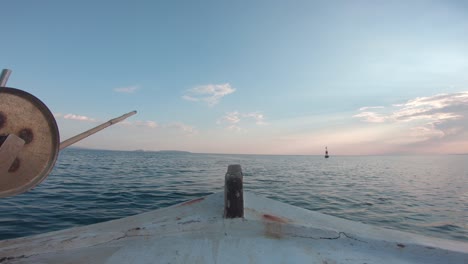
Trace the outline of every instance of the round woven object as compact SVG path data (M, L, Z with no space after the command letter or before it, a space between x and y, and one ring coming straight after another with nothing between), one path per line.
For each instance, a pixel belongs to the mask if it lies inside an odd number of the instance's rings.
M0 197L16 195L27 191L43 181L51 171L56 161L58 155L60 142L58 128L55 119L53 115L44 103L29 93L14 88L0 87L0 135L3 139L11 133L23 139L25 143L8 170L0 173Z

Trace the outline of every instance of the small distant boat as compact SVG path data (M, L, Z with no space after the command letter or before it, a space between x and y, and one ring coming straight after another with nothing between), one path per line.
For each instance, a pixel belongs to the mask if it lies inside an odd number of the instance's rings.
M329 158L328 150L326 146L325 150L326 148L325 153L325 158Z

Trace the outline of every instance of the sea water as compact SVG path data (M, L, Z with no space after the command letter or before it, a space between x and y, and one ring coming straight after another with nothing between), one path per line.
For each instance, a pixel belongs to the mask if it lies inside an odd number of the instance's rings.
M455 240L468 241L468 155L418 156L331 156L328 160L321 156L230 155L151 152L136 152L66 149L61 152L52 172L44 182L29 192L13 197L0 199L0 239L14 238L96 223L154 210L213 193L223 191L224 177L228 164L241 164L244 172L244 190L296 206L363 223L430 236Z

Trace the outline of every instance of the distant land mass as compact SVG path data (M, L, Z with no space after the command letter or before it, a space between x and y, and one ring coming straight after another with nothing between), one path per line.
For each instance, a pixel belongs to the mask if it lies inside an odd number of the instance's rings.
M144 150L138 149L140 150L134 150L134 152L150 152L157 153L174 154L190 154L192 153L187 151L173 150L167 150L151 151Z
M157 153L176 154L193 154L193 153L188 151L172 150L158 150L160 151L154 150L145 150L141 149L133 150L119 150L99 149L85 147L77 146L70 146L69 149L87 150L104 151L121 151L140 152L146 152Z

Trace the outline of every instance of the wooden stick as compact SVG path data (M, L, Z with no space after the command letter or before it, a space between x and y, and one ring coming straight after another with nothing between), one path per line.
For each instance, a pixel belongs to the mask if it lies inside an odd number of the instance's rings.
M3 69L0 77L0 87L6 87L6 84L10 75L12 71L8 69Z
M60 145L59 149L61 150L97 132L98 132L103 129L121 121L137 113L137 111L133 111L118 117L110 120L100 125L82 133L75 136L64 141L60 143Z
M1 176L7 173L10 167L23 147L24 143L26 142L22 139L13 134L9 134L3 143L1 143L0 150L0 176Z

